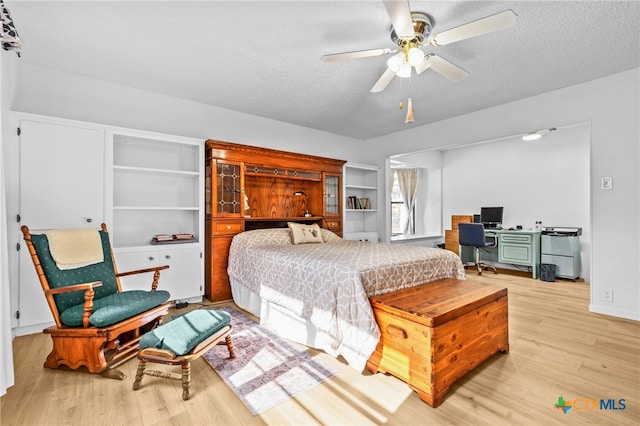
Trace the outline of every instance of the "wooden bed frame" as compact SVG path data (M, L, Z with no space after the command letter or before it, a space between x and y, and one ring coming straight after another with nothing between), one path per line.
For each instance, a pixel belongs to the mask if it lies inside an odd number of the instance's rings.
M231 300L229 279L226 271L228 264L228 253L233 236L246 230L285 227L288 221L315 223L342 236L342 167L346 161L213 140L207 140L206 145L205 184L206 211L205 228L206 239L205 248L205 297L212 302ZM224 175L223 168L234 170L232 176ZM305 211L310 211L312 216L304 217ZM296 191L307 196L295 196ZM244 210L245 201L250 208Z

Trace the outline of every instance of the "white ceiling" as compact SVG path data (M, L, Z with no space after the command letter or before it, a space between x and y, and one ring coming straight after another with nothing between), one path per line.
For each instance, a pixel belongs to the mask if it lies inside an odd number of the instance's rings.
M359 139L372 138L572 85L640 66L640 3L633 1L409 1L411 10L426 12L435 19L433 34L510 8L519 16L513 28L440 47L425 48L426 53L435 53L470 72L470 77L456 85L431 70L409 79L395 78L383 93L368 92L385 69L387 56L327 64L320 59L323 54L394 46L389 37L389 18L381 0L337 1L183 1L176 2L18 1L5 0L24 44L20 61L96 78ZM412 96L416 122L406 125L398 102Z

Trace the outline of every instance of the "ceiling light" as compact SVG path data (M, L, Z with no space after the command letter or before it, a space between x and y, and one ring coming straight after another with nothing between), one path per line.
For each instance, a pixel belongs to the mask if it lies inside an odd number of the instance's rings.
M522 140L527 141L531 141L540 139L542 136L542 135L536 132L532 132L522 136Z
M550 132L557 130L557 128L549 128L547 129L543 129L532 132L529 133L522 136L522 140L527 141L531 141L540 139L542 136Z
M387 62L388 69L396 73L399 71L403 63L405 63L404 53L402 52L401 52L391 57Z
M424 52L420 49L416 47L411 47L413 48L410 48L407 54L407 58L408 62L410 65L415 67L419 65L423 62L425 56Z
M395 74L399 77L405 78L409 78L411 75L412 66L407 62L403 62L400 67L400 69Z

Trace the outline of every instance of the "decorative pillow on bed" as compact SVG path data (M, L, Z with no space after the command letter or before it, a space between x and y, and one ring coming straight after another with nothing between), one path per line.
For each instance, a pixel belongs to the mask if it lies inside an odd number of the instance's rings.
M325 243L332 243L341 242L342 240L343 239L331 231L323 228L321 228L321 234Z
M291 237L292 244L318 243L324 243L321 232L320 228L317 224L309 225L296 223L292 222L287 222L290 229Z

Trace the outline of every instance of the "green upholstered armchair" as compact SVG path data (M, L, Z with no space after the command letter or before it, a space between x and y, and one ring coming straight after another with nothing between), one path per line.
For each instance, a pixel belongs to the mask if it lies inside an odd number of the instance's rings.
M53 348L43 365L48 368L57 368L64 364L73 370L83 366L93 373L99 373L110 378L125 379L126 375L113 368L121 363L137 355L140 338L147 332L158 325L163 315L168 313L170 293L163 290L157 290L160 271L169 267L162 266L122 273L118 273L113 257L106 225L102 223L101 230L97 230L101 247L101 259L86 265L66 267L60 265L52 254L49 239L46 234L31 234L27 226L20 227L56 325L45 329L44 333L50 334L53 341ZM136 290L122 291L120 277L139 273L154 273L149 291ZM97 236L94 250L99 251Z

